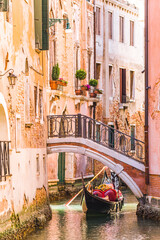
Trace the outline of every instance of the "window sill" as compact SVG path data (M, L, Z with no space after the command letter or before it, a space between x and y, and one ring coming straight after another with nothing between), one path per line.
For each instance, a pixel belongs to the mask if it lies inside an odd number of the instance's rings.
M18 147L16 150L16 153L20 153L21 151Z
M25 128L32 128L30 127L34 124L32 123L25 123Z
M135 99L130 99L129 101L130 103L134 103L135 101Z
M127 108L128 108L128 104L126 103L119 103L119 110L123 110Z

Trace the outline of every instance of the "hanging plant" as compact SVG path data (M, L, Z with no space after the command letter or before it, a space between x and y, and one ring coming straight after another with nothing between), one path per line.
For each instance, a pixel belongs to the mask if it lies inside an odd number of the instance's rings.
M58 80L59 78L60 73L60 69L58 63L54 66L53 65L52 72L52 80Z
M89 84L91 86L96 87L98 83L98 80L94 79L90 79Z

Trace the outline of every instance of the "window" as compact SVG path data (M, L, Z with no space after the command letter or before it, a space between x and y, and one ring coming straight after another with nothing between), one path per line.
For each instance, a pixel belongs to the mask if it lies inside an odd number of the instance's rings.
M119 19L119 41L123 43L124 41L124 17L120 16Z
M43 167L44 175L46 172L46 157L44 153L43 155Z
M100 63L96 63L96 79L99 80L100 80L100 76L101 64Z
M134 22L132 21L130 21L130 45L133 46L134 46Z
M111 66L109 66L109 97L112 98L113 96L113 72L112 74L113 67Z
M29 123L30 121L30 89L29 80L30 79L26 78L25 87L25 122Z
M120 69L120 102L122 103L126 103L126 69Z
M9 0L0 0L0 12L7 12L9 7Z
M38 99L37 88L38 87L34 86L34 103L35 115L36 119L38 116Z
M43 93L42 89L39 89L39 116L41 121L43 121Z
M88 82L90 80L91 76L91 54L92 53L88 52Z
M39 176L40 173L40 167L39 154L37 154L36 157L36 171Z
M16 114L16 151L20 151L19 150L21 146L21 116L18 114Z
M135 125L131 125L131 151L135 151L135 139L134 141L135 135Z
M78 66L79 58L78 59L79 53L79 47L76 47L76 51L75 49L76 53L75 52L76 57L76 72L78 70ZM78 80L75 76L75 88L78 89Z
M96 7L96 35L100 35L100 8L98 7Z
M108 34L109 39L112 39L113 35L112 37L112 13L110 12L108 12L108 32L109 36Z
M8 23L12 23L12 1L8 0L8 5L6 15L6 20ZM6 2L7 2L7 1L6 0Z
M114 148L114 125L109 125L108 132L108 141L109 147Z
M130 71L130 99L134 100L135 98L135 84L134 71Z
M29 69L28 58L26 58L25 63L25 75L28 76L29 74Z

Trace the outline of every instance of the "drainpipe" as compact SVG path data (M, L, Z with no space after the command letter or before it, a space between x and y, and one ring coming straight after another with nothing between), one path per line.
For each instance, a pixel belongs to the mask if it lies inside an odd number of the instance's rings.
M149 90L148 81L148 0L145 0L145 181L146 185L149 185L149 152L148 129L148 88Z
M94 79L96 79L96 9L95 0L94 1L93 3L94 7L93 21L94 29ZM96 106L96 102L93 102L93 119L95 119Z

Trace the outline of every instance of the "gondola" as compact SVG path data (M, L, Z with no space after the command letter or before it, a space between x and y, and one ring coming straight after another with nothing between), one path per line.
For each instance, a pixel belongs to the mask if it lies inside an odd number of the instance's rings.
M83 192L82 209L84 213L91 214L109 214L113 211L118 212L116 211L121 211L123 205L124 199L122 194L120 190L117 191L113 188L114 187L110 188L111 184L106 185L108 189L104 191L98 190L99 189L94 189L91 191L86 188L84 184L83 177L82 178L83 188ZM114 196L115 194L115 198Z

